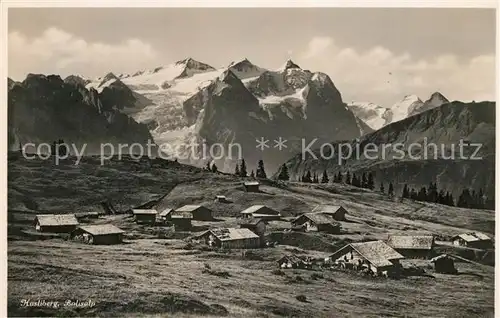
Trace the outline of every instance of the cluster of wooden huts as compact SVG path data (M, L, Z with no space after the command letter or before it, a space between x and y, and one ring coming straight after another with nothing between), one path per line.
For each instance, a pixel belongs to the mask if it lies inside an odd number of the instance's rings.
M89 244L117 244L122 243L124 231L113 225L109 224L82 225L75 214L46 214L42 215L36 215L34 222L36 231L47 233L67 233L72 240L80 241ZM87 215L83 216L80 213L79 217L88 217ZM91 217L95 217L93 213Z
M436 271L452 273L455 271L452 258L447 255L436 256L434 252L435 242L434 237L430 235L392 235L385 241L379 240L375 241L350 243L341 248L322 261L322 265L335 266L345 269L357 270L376 275L396 275L403 269L399 261L405 258L416 258L429 259L434 263ZM238 227L209 229L191 237L192 241L212 247L226 249L251 249L268 245L265 236L268 224L276 220L282 220L281 212L264 205L253 205L240 212L240 220ZM77 214L53 214L37 215L35 219L35 227L38 232L68 233L71 239L89 244L117 244L122 242L124 231L112 224L98 224L92 225L80 224L79 219L99 218L99 213L81 213ZM152 225L156 224L173 226L176 231L188 231L192 229L192 220L201 221L215 221L213 211L202 205L188 204L175 209L169 208L159 211L149 208L130 209L137 224ZM321 232L336 234L341 233L341 222L346 220L347 211L343 206L322 204L307 212L299 215L289 221L290 231ZM453 245L484 249L493 248L492 240L484 234L476 232L459 234L452 238ZM286 255L278 260L279 268L309 268L314 263L314 259L293 255ZM259 182L245 182L244 187L246 192L259 192ZM226 203L231 202L226 196L219 195L215 197L215 202ZM103 204L104 209L109 213L113 208L109 205Z
M167 208L160 212L154 209L134 209L132 210L135 222L139 224L148 224L153 225L158 223L163 224L172 224L176 230L190 230L192 226L192 220L207 221L213 221L214 219L212 212L210 209L201 205L185 205L177 209Z
M279 267L283 269L292 268L310 268L314 265L325 267L335 267L350 270L364 272L372 275L389 277L392 276L398 276L404 271L400 261L404 259L423 259L427 260L434 265L434 269L438 273L453 274L457 273L454 262L455 256L446 254L436 255L435 246L435 239L433 235L390 235L386 241L379 240L364 242L355 242L347 244L323 260L307 257L295 255L285 255L277 261ZM490 238L484 234L480 233L474 233L474 238L483 242L473 244L474 249L480 246L487 249L492 247L492 242ZM457 245L458 238L465 240L465 242L472 242L471 233L464 235L458 235L453 238L453 243ZM470 246L463 242L461 245Z

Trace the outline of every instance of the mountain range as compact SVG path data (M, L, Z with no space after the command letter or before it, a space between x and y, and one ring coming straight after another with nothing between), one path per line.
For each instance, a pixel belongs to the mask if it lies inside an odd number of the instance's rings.
M169 144L167 153L183 162L198 165L205 165L208 158L200 159L184 146L194 142L208 145L221 144L225 152L231 144L238 143L250 168L254 168L259 159L263 159L270 170L274 170L285 160L300 149L302 139L318 138L321 142L356 138L372 130L363 121L356 117L343 101L340 93L328 75L303 69L289 59L278 70L270 70L257 66L245 58L218 69L190 58L165 66L158 67L151 70L119 75L110 74L94 80L82 79L88 89L95 89L101 94L105 94L108 88L125 85L138 96L123 96L123 100L132 102L117 108L138 122L148 126L156 144ZM214 160L219 169L232 170L236 163L236 159ZM256 140L261 138L269 140L269 148L261 152L256 149ZM280 151L273 148L273 141L281 138L287 141L287 148Z
M380 182L384 182L386 189L389 182L393 183L398 196L404 184L417 188L428 186L430 182L436 182L443 189L451 191L456 199L465 186L477 190L482 189L490 200L493 200L495 192L495 102L465 103L455 101L422 112L397 122L391 123L376 131L365 135L358 141L347 141L354 153L358 145L360 155L344 160L339 164L338 153L328 160L331 153L323 151L323 158L320 149L311 150L314 155L307 153L305 157L298 153L286 163L292 180L296 180L307 171L320 175L326 170L331 177L340 171L344 174L348 171L352 174L374 173L378 187ZM368 159L363 150L375 147L379 149L378 154L370 151ZM460 158L460 142L463 142L463 158ZM339 143L332 143L333 149L339 149ZM399 151L391 145L402 144ZM347 157L348 149L342 152ZM390 145L384 150L384 145ZM401 159L401 149L404 155ZM427 144L427 156L425 149ZM423 109L419 107L416 111Z
M123 144L139 143L144 144L153 139L146 125L138 123L128 116L120 111L118 105L127 105L131 103L144 102L135 98L133 92L126 87L99 92L94 88L86 89L80 77L70 76L64 80L59 76L53 75L29 74L24 81L18 82L8 79L8 142L10 149L19 149L19 146L30 142L35 144L46 143L50 144L54 141L62 139L67 143L71 143L80 148L85 144L87 153L99 153L100 143Z
M294 180L308 168L320 174L323 170L333 173L346 170L375 172L378 178L394 182L397 190L404 181L417 186L427 184L433 176L456 194L462 177L470 181L474 187L482 187L490 196L493 192L492 173L494 158L494 103L469 103L451 102L437 91L425 101L414 95L405 96L403 100L388 108L371 103L345 103L330 77L324 73L308 71L289 59L277 70L271 70L255 65L247 59L231 62L227 67L217 68L190 58L168 65L126 74L108 73L102 77L91 79L76 75L69 76L63 80L57 75L30 75L22 82L9 81L9 145L14 148L25 142L49 142L61 138L68 142L97 144L102 143L144 143L149 139L168 146L163 152L185 163L203 166L213 160L221 171L232 172L237 162L238 149L230 145L239 144L249 171L254 169L258 160L263 159L268 173L276 171L285 161ZM460 139L485 143L482 149L483 161L459 160L369 160L365 158L349 160L340 167L332 160L302 160L299 154L305 141L316 140L316 145L374 141L376 144L420 142L423 138L444 144L448 152L457 152L449 147ZM198 147L195 152L187 146L194 143L209 146L220 145L202 158ZM268 141L262 149L255 148L261 138ZM286 148L277 148L279 139L286 141ZM217 158L222 151L226 154L222 159Z
M352 102L348 104L348 106L356 116L365 122L368 126L374 130L377 130L391 123L402 120L406 118L450 102L450 101L439 92L435 92L424 103L417 95L407 95L400 101L389 107L385 107L369 102Z

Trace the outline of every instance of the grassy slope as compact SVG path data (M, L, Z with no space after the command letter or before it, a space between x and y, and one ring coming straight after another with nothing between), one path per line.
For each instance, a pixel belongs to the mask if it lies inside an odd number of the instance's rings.
M56 314L62 311L25 312L17 305L20 299L93 299L97 304L95 308L65 313L96 315L133 315L140 312L166 314L175 312L178 317L204 314L223 315L225 311L216 304L224 306L232 317L289 315L335 317L383 316L446 317L493 316L494 278L493 268L462 263L456 264L462 276L436 275L435 279L422 277L399 280L370 279L343 272L322 272L323 277L315 281L307 271L286 271L286 276L273 275L275 260L288 251L286 246L255 251L262 261L244 259L237 250L230 254L181 249L186 244L179 240L189 233L172 233L160 227L149 228L135 225L125 216L110 216L96 222L115 224L127 230L127 244L116 246L88 246L58 239L31 241L20 235L11 235L8 248L9 311L11 315ZM339 185L316 186L292 183L284 187L262 186L263 193L249 194L242 191L239 180L229 176L206 173L194 168L172 165L165 169L129 162L115 161L103 167L96 166L97 159L86 158L81 166L64 165L54 168L51 164L23 160L9 161L9 227L26 228L26 224L16 221L18 215L32 216L36 210L59 212L96 210L97 199L108 198L122 209L141 204L172 190L160 203L161 207L175 207L188 203L207 203L222 221L208 223L196 222L199 231L206 227L237 224L233 216L249 205L264 203L281 210L285 216L309 211L317 203L341 203L348 209L350 222L343 222L344 235L304 234L288 239L286 243L306 247L305 254L324 255L313 250L327 251L346 240L386 238L388 234L403 231L430 232L446 236L472 229L493 234L494 215L492 211L469 210L424 203L391 201L373 192ZM202 273L205 262L214 269L227 271L231 277L225 278ZM223 194L234 200L233 204L217 204L212 201L215 194ZM294 298L300 294L306 295L309 302L303 304ZM290 282L299 274L306 282ZM170 239L158 239L160 233Z

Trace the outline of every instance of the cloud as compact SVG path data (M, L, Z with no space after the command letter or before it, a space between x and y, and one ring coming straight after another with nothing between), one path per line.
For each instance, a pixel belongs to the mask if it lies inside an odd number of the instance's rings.
M326 72L335 84L342 94L344 101L349 102L354 100L375 102L385 106L389 106L402 99L405 95L416 94L422 99L427 99L434 91L439 91L449 99L466 101L477 100L495 100L495 60L494 55L482 55L466 59L460 58L455 54L444 54L427 59L415 59L409 53L397 54L382 46L378 46L362 51L347 47L343 48L335 45L334 39L326 37L313 37L304 49L297 62L311 70Z
M97 42L88 42L81 38L57 28L48 28L39 37L29 38L18 31L10 32L8 38L8 59L9 75L17 80L22 80L29 73L59 74L63 76L71 74L80 74L88 76L101 76L105 71L126 72L131 72L151 66L157 60L159 55L151 45L138 39L128 39L120 43L112 44Z
M333 40L329 37L325 37L317 36L319 37L315 37L309 42L307 51L304 54L304 58L313 58L323 53L332 45L333 45Z

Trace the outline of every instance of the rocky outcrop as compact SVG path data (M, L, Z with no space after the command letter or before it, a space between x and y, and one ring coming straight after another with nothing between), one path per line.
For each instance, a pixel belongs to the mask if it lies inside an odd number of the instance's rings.
M87 144L87 150L94 153L99 147L99 143L125 143L130 144L135 142L145 144L147 140L152 138L146 126L138 123L128 116L106 105L95 89L87 90L79 80L73 77L64 81L57 75L46 75L29 74L24 81L12 87L8 93L8 113L9 147L18 148L19 143L23 144L28 142L39 143L50 143L55 140L62 139L66 142L80 145Z
M374 172L377 182L393 183L397 192L406 184L416 188L428 185L430 181L437 182L441 187L450 191L457 197L463 188L465 179L469 186L477 190L482 188L489 197L494 198L495 130L495 102L470 103L451 102L386 126L361 138L359 142L355 141L348 142L353 152L352 156L339 164L338 152L331 158L325 158L318 147L312 151L314 155L308 154L304 157L298 153L286 163L292 180L295 180L307 170L320 174L325 170L332 176L339 171L360 174L364 172ZM375 144L379 153L370 152L368 156L363 152L365 148L373 148ZM339 149L339 143L331 143L333 149ZM460 154L460 143L465 144L462 148L463 159ZM323 154L330 155L327 150ZM360 155L356 155L357 148ZM437 157L434 150L437 149Z

